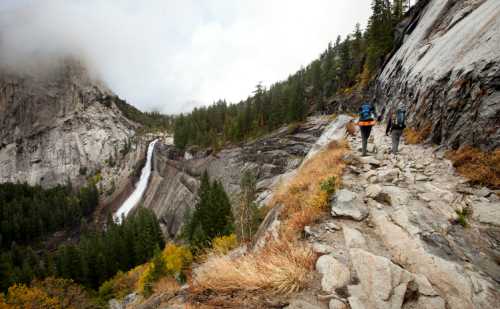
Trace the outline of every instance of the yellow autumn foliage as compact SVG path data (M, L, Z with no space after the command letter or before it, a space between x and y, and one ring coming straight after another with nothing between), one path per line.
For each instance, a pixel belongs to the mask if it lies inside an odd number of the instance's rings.
M124 272L119 271L114 277L104 282L99 288L98 292L99 296L102 300L107 301L112 298L122 299L126 295L131 293L135 290L138 285L138 281L140 276L145 270L145 265L139 265L131 270Z
M237 238L235 234L229 234L231 235L217 237L212 240L212 249L213 253L220 255L224 255L228 253L231 250L237 247L238 243Z
M0 308L19 309L57 309L61 308L58 300L54 297L49 296L48 294L41 289L36 287L29 287L23 284L15 284L8 289L7 295L5 303L0 302Z
M144 272L140 276L138 283L139 290L146 295L150 294L152 291L154 282L167 275L177 277L182 274L183 270L190 265L193 259L191 252L186 246L182 246L171 243L166 246L161 254L154 257L152 261L146 264Z
M185 246L180 246L170 243L164 248L162 255L165 261L167 274L174 275L178 275L181 271L185 269L186 266L190 265L193 259L192 255L189 249Z

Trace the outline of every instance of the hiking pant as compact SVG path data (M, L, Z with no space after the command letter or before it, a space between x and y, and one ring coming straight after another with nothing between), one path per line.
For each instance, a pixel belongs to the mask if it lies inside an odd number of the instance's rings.
M403 130L401 129L392 129L392 134L391 132L392 138L392 152L393 154L397 154L398 152L399 144L401 136L403 132Z
M366 156L367 150L367 146L369 137L371 133L372 127L373 126L361 126L360 128L362 140L362 155L365 156Z

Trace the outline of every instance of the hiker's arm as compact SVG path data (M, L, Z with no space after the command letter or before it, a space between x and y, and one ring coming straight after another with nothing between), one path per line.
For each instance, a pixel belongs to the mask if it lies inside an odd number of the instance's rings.
M386 135L388 135L391 130L392 126L392 117L388 117L388 121L386 129Z

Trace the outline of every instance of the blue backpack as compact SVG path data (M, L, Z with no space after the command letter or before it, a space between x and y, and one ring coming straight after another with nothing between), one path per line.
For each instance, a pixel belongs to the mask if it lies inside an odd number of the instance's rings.
M399 109L398 109L394 115L393 121L393 125L395 128L404 129L406 126L406 110L401 108Z
M361 106L359 114L359 119L360 121L364 121L373 120L374 118L373 112L373 108L370 103L365 103Z

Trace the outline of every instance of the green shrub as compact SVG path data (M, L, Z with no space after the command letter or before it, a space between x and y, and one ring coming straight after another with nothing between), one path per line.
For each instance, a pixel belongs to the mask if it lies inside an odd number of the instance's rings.
M458 217L456 221L456 222L464 227L468 227L468 218L471 216L472 212L470 208L469 207L465 207L464 209L454 211L457 213Z
M328 178L320 183L320 189L325 192L330 196L334 194L336 189L336 185L337 181L335 176L332 176Z

